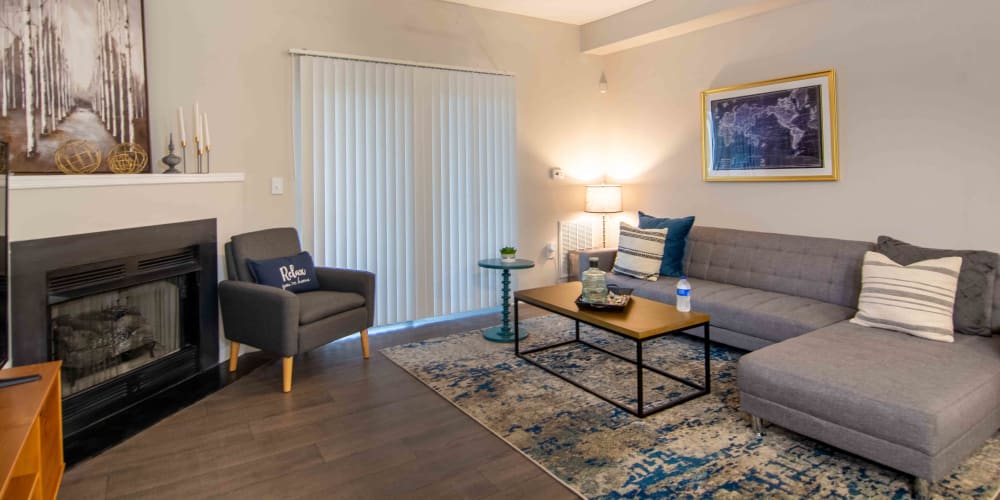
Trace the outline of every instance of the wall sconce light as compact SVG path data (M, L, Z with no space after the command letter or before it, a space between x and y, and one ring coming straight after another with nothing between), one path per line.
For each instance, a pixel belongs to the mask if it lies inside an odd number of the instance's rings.
M599 82L598 89L601 94L606 94L608 90L608 83L605 75L603 71L602 73Z

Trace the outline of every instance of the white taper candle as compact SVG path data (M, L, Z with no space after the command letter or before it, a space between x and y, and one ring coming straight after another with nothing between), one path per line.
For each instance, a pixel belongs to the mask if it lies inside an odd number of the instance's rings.
M195 136L196 140L201 140L203 137L201 119L200 108L200 104L196 101L194 108L195 132Z
M185 127L183 111L183 107L179 105L177 112L177 116L179 131L180 140L183 145L187 143Z
M210 148L211 146L210 134L209 125L209 121L207 113L203 114L203 123L205 138L205 144L206 148Z

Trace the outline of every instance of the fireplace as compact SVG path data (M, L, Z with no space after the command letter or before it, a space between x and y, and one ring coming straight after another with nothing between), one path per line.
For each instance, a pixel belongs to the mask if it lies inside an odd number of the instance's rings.
M68 397L110 380L169 355L191 345L184 336L185 330L181 325L187 305L182 302L191 295L186 289L191 278L187 273L179 276L155 281L150 283L98 293L90 293L78 298L68 298L65 294L49 296L50 328L49 338L51 358L62 361L62 395Z
M11 290L13 362L17 365L53 360L62 361L64 431L67 439L92 424L218 364L218 339L216 303L217 263L215 219L19 242L11 244L12 286Z

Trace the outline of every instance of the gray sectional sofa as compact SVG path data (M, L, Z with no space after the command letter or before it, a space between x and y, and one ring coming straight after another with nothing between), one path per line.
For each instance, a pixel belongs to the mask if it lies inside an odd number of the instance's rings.
M955 344L931 341L896 332L859 326L847 321L855 315L860 288L863 253L874 248L872 243L695 226L689 235L684 268L692 287L692 308L712 316L711 340L751 351L740 359L738 375L742 409L758 422L765 420L915 476L919 490L940 479L1000 428L1000 335L989 337L956 334ZM674 304L677 278L664 277L652 282L609 273L609 282L634 289L635 295ZM571 276L579 276L591 256L600 258L602 269L611 270L615 249L579 251L579 260L571 260ZM1000 333L1000 276L993 297L992 330Z

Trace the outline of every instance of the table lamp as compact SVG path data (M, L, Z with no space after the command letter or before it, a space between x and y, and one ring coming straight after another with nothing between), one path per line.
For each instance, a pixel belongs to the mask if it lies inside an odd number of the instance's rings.
M606 230L607 214L612 213L618 213L622 212L622 189L621 185L611 185L604 184L600 185L586 185L585 212L602 214L602 247L606 248Z

